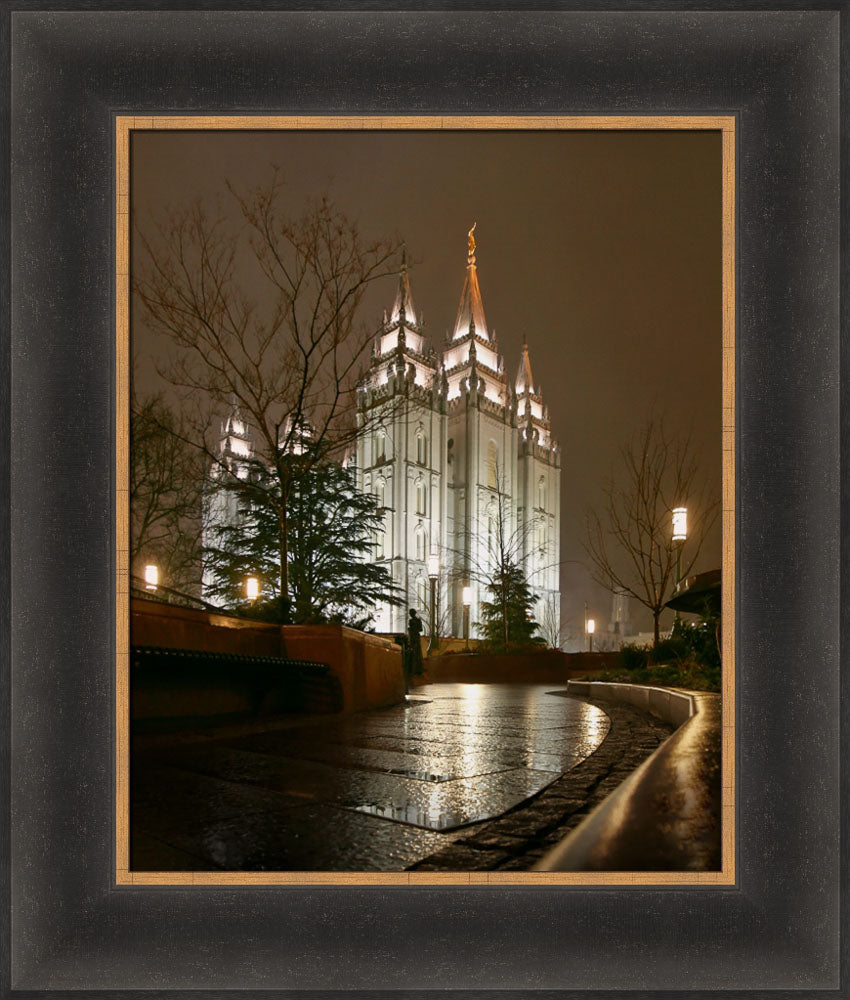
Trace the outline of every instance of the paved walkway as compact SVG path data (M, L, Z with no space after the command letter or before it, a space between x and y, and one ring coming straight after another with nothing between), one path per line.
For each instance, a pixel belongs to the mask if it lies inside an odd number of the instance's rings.
M485 835L493 820L515 823L527 811L524 806L586 762L589 767L609 730L610 718L599 706L553 694L551 686L436 684L420 688L405 706L200 742L177 744L135 752L132 779L132 867L136 870L281 870L400 871L411 867L469 869L529 866L542 848L507 831L501 847ZM640 759L667 733L662 729ZM487 842L470 846L477 833ZM573 813L582 804L573 796Z

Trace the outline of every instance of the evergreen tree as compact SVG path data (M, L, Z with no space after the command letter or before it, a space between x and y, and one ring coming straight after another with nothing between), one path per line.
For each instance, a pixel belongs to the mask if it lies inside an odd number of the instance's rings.
M538 625L531 616L534 600L529 586L519 566L511 558L504 558L494 569L486 588L492 599L481 603L482 620L480 626L486 640L494 650L502 652L518 647L541 644L542 640L535 635Z
M364 629L370 624L374 607L381 602L404 603L386 567L369 562L377 532L382 529L385 513L372 495L358 490L353 473L336 462L328 461L312 466L293 477L287 515L288 571L291 622L299 624L337 622ZM212 579L211 593L232 609L276 621L280 616L279 586L280 534L279 509L273 501L276 478L260 461L249 463L249 472L243 481L233 477L215 488L229 491L236 499L239 515L235 526L224 526L216 532L215 545L205 549L205 567ZM245 578L258 577L262 593L256 602L247 601L244 590ZM284 456L282 461L299 462L298 454Z

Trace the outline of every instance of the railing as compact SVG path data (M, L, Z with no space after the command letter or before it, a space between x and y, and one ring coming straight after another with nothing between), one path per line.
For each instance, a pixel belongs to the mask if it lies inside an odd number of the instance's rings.
M131 573L130 578L130 596L174 606L197 608L219 614L223 613L223 609L199 598L160 584L153 588L149 587L143 579Z

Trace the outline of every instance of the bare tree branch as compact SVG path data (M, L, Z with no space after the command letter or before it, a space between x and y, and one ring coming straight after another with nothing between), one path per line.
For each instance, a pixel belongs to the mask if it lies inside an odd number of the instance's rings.
M365 291L376 281L398 273L399 240L365 240L357 226L325 198L309 205L299 217L286 213L286 190L279 170L275 169L269 183L243 194L227 185L240 220L238 224L199 201L154 223L149 234L136 227L139 264L135 271L134 294L150 327L168 337L173 349L157 369L162 377L180 392L196 414L190 437L224 484L231 470L223 467L210 433L209 412L224 413L237 405L255 440L255 459L274 471L277 481L266 499L278 516L280 535L280 591L282 603L288 604L288 505L297 475L307 475L317 462L342 457L359 435L368 432L368 417L357 418L357 372L379 328L359 319ZM282 460L297 452L300 461Z
M594 579L611 592L619 587L649 609L653 616L655 644L659 639L659 620L674 585L677 559L681 554L681 573L683 580L697 562L702 546L719 515L719 501L702 476L688 438L672 436L659 416L652 414L630 443L621 449L619 469L604 485L601 508L587 510L585 546ZM672 510L680 505L688 508L689 537L679 552L672 538Z

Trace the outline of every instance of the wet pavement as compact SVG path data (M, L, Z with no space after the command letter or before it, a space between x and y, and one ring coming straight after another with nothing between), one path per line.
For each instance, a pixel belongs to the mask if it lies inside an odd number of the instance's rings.
M208 740L135 748L131 779L132 863L133 870L401 871L437 854L484 823L506 813L521 815L523 806L591 756L605 739L611 720L599 706L552 694L552 685L433 684L418 689L405 705L384 710Z

